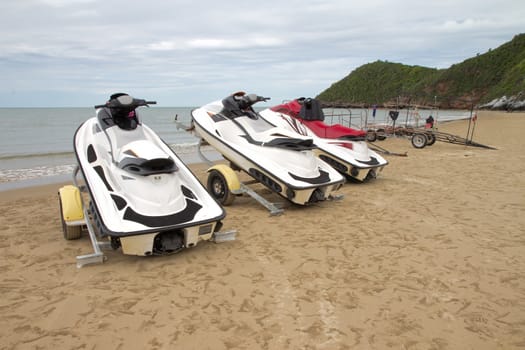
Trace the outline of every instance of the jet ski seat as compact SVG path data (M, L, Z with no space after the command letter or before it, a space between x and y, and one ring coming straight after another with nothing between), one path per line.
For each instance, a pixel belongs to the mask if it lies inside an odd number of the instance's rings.
M340 124L328 125L321 121L314 120L306 122L308 126L314 133L320 137L331 139L343 139L357 141L364 141L366 136L366 132L361 130L357 130L349 128Z
M135 140L124 145L120 152L118 157L117 166L122 169L137 175L149 175L165 173L172 173L178 170L178 169L173 159L159 148L147 140Z
M254 119L249 117L247 118L240 118L233 120L233 123L239 127L243 131L244 135L242 135L249 143L266 147L276 147L297 150L297 151L314 149L315 147L312 139L295 138L280 134L275 132L275 126L271 124L264 119Z
M165 173L172 173L178 170L173 159L169 158L144 159L140 158L130 157L126 157L117 164L122 169L137 175L145 176L150 175Z

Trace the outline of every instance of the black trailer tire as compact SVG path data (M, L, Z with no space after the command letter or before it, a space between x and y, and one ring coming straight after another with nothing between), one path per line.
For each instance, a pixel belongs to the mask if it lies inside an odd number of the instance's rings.
M426 145L426 146L430 146L434 144L436 141L436 136L432 133L426 133L427 140Z
M387 136L386 137L386 133L385 129L378 129L377 132L377 140L381 141L385 140Z
M64 239L69 240L75 240L80 238L82 233L82 226L80 225L71 226L67 225L65 221L63 216L62 205L62 200L60 196L59 197L59 204L60 216L63 232Z
M376 132L372 130L368 130L366 136L366 141L371 142L375 142L377 138Z
M233 203L235 196L230 190L227 182L225 178L221 172L215 169L210 171L207 182L207 189L214 199L224 206L227 206Z
M412 146L416 148L421 149L425 147L427 143L427 137L422 133L414 133L411 139Z

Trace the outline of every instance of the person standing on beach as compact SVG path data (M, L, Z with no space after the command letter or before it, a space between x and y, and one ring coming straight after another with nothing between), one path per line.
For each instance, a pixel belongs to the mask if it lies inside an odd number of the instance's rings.
M434 124L434 119L431 114L426 120L425 122L426 122L425 128L433 128Z

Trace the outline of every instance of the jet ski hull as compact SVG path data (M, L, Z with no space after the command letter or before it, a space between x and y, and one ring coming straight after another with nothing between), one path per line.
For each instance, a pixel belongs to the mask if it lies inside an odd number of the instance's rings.
M384 168L389 162L372 150L367 146L365 141L359 141L344 139L338 139L324 138L320 137L299 119L283 113L274 111L271 109L265 109L258 114L270 123L301 135L311 137L317 147L314 151L317 156L329 164L342 174L359 181L363 181L370 178L375 178Z
M312 140L308 138L298 138L285 130L272 127L263 120L258 120L243 116L238 116L233 119L227 117L221 113L223 107L220 100L192 111L193 122L197 133L229 161L276 193L296 204L303 205L328 199L343 183L344 179L326 163L317 159L310 148L300 149ZM274 146L281 141L286 145Z
M114 248L121 245L124 254L143 255L170 254L185 248L194 246L200 241L212 239L213 233L219 230L225 213L195 176L169 147L146 125L140 124L132 130L123 130L116 126L101 125L101 118L94 117L86 121L77 129L74 139L74 151L89 195L91 220L98 236L109 238Z

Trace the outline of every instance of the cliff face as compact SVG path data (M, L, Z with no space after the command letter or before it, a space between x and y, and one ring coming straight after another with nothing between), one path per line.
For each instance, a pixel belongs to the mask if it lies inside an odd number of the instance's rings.
M447 69L440 70L418 66L410 66L397 63L378 61L361 66L317 96L325 105L363 106L367 105L390 106L416 105L455 109L468 109L473 106L497 109L525 109L525 34L515 35L513 40L485 53L456 64Z

